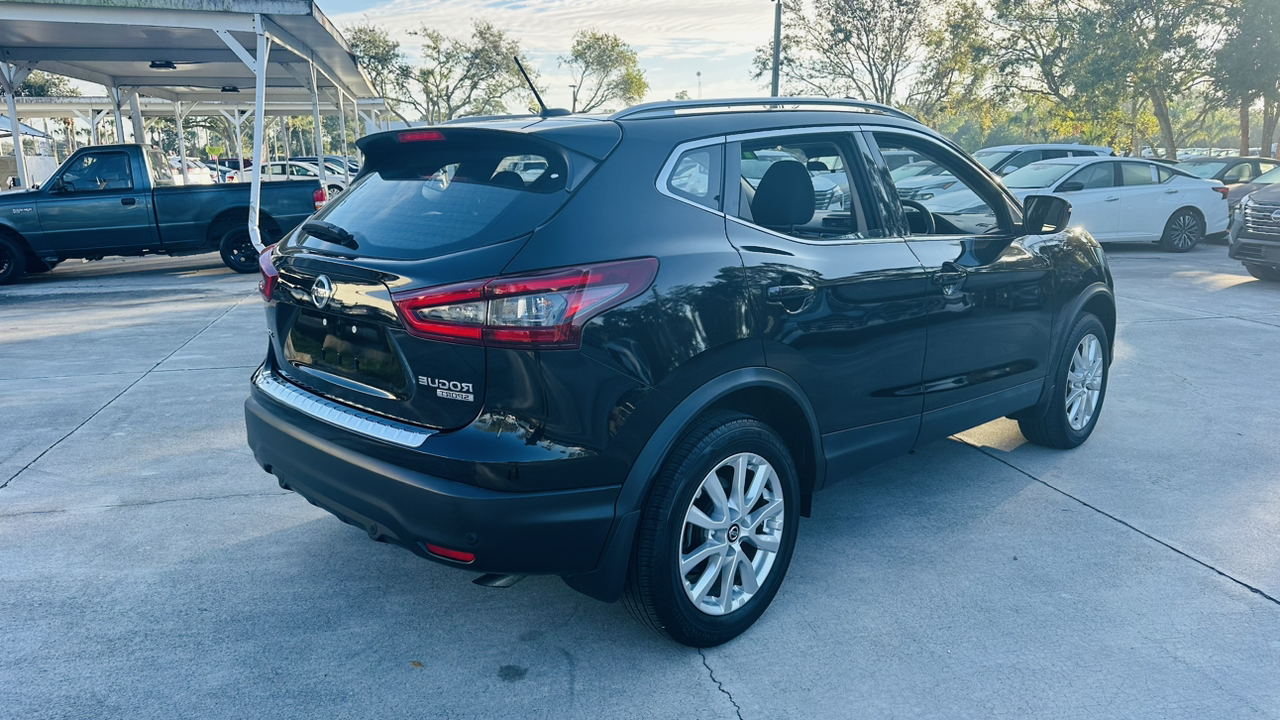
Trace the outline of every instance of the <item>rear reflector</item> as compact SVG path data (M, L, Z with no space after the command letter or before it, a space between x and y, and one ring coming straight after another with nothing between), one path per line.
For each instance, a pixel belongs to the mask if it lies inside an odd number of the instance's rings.
M578 348L583 325L591 319L645 292L656 277L659 262L654 257L622 261L562 268L529 275L505 276L459 284L402 292L392 296L407 332L419 337L466 344L525 349Z
M275 246L274 244L263 249L259 256L258 262L261 275L260 281L258 286L263 299L269 303L272 299L275 285L278 278L278 272L271 259L271 255Z
M398 141L403 143L408 142L441 141L445 139L443 133L433 130L421 130L419 131L408 131L398 133L397 137Z
M472 563L475 559L475 554L468 552L454 550L431 544L423 543L424 547L432 554L447 559L463 563Z

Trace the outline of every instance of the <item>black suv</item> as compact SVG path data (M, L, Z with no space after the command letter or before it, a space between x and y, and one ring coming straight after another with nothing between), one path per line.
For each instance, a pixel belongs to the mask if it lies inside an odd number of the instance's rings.
M1272 282L1280 282L1280 183L1265 186L1244 197L1235 210L1231 228L1229 256L1242 262L1247 271L1257 279Z
M953 144L897 110L855 100L793 99L652 103L607 116L487 118L363 137L365 165L352 187L261 258L271 343L246 405L248 440L258 461L281 484L370 535L441 563L488 574L477 582L506 585L522 574L560 574L572 588L607 602L622 597L640 620L680 643L707 647L734 638L761 616L780 586L814 492L869 465L1000 416L1013 416L1031 442L1066 449L1082 443L1095 427L1106 390L1116 319L1111 275L1100 246L1080 229L1065 230L1071 207L1058 197L1032 196L1024 208L992 175ZM937 214L896 195L884 153L907 151L945 167L974 197ZM540 168L526 178L510 168Z

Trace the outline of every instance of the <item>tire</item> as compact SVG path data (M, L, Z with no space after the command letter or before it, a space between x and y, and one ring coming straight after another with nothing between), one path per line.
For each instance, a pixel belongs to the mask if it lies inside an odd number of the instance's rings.
M1260 280L1270 282L1280 282L1280 267L1260 265L1251 263L1245 263L1244 266L1251 276Z
M625 605L639 621L669 639L692 647L710 647L729 641L749 628L767 609L782 582L793 553L799 518L799 482L793 460L779 435L759 420L736 412L718 411L697 422L683 437L661 468L642 510L623 595ZM741 478L749 509L742 519L731 498L734 477ZM702 548L707 553L680 572L680 557ZM717 529L704 529L689 522L691 518L715 524ZM730 564L728 593L724 592L725 573L716 570ZM766 465L774 472L762 475ZM701 598L696 605L691 593Z
M8 284L16 281L27 272L27 259L25 251L20 242L0 233L0 285Z
M1018 419L1019 428L1026 439L1034 444L1059 449L1075 448L1087 440L1095 428L1104 404L1109 377L1109 364L1110 352L1108 338L1101 321L1094 314L1084 313L1077 320L1059 354L1055 369L1047 407L1037 417ZM1081 391L1085 392L1082 404L1068 403L1069 396L1074 397ZM1083 364L1087 371L1082 375L1076 372ZM1083 351L1084 356L1077 358L1077 351ZM1087 343L1086 338L1093 338L1094 344ZM1092 399L1092 411L1088 412L1088 405Z
M1187 252L1194 248L1204 237L1205 229L1204 223L1197 212L1189 208L1182 208L1174 213L1167 222L1163 234L1159 243L1162 250L1169 252L1180 253Z
M336 185L330 185L327 189L327 194L330 199L334 198L343 191L343 187Z
M229 230L222 236L219 247L222 260L229 268L238 273L248 274L258 271L258 252L254 247L247 227L236 227Z
M51 261L37 260L34 262L28 261L27 274L38 274L50 272L63 261L59 260Z

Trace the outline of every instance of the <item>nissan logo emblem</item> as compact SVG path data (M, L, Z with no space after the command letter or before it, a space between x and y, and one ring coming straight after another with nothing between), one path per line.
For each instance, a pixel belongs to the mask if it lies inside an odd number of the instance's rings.
M326 275L319 275L313 283L311 290L311 297L315 305L318 309L322 309L327 306L333 295L333 286L331 281Z
M1274 221L1280 222L1280 210L1277 210L1272 213L1270 217Z

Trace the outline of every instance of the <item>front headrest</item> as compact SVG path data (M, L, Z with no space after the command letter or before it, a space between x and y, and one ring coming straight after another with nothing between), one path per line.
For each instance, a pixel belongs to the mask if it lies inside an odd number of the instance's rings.
M811 160L806 163L806 168L811 171L818 172L830 172L830 169L825 162L818 160Z
M757 185L755 195L751 203L751 211L755 223L767 227L786 227L806 224L812 219L815 208L814 188L811 176L802 163L796 160L783 160L772 164Z

